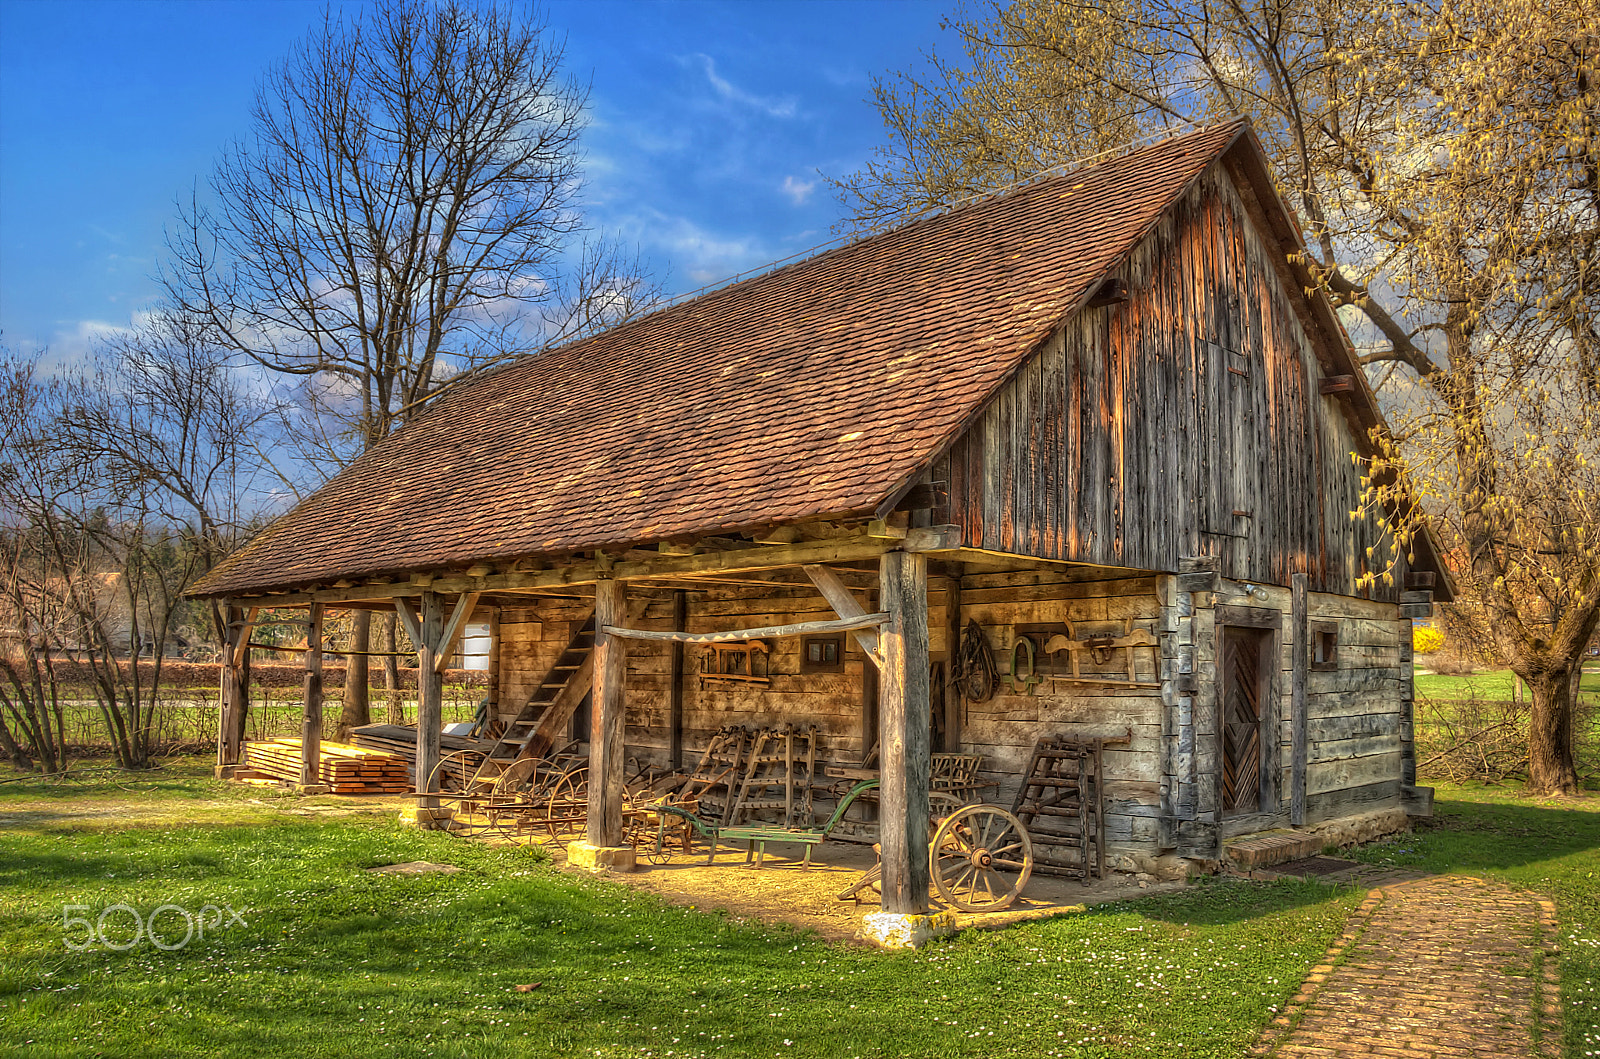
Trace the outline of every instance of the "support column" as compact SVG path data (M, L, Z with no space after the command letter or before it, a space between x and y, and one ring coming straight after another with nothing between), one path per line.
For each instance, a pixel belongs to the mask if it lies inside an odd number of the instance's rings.
M880 607L891 619L882 629L879 704L881 787L882 908L885 913L923 915L929 911L929 781L931 765L930 733L929 656L926 556L917 553L886 552L880 560Z
M963 632L961 594L962 563L948 563L949 584L946 607L947 662L944 673L945 686L944 693L945 723L943 752L958 754L962 752L961 726L963 697L955 674L960 663L961 649L961 637Z
M675 770L683 767L683 704L685 657L685 644L675 640L670 646L670 665L668 695L669 749L669 767ZM680 589L673 592L672 630L680 632L686 631L687 611L687 591Z
M439 806L437 769L440 759L440 741L442 721L442 698L443 676L438 667L438 656L442 645L444 626L443 601L437 592L426 590L421 593L418 650L418 697L416 763L416 785L418 809L435 809Z
M248 661L249 653L247 646L251 630L244 609L225 601L221 608L223 624L222 666L219 694L219 720L216 761L219 778L228 778L240 760L242 747L243 717L247 702Z
M495 607L490 610L488 626L489 640L486 664L486 694L488 724L493 725L499 721L501 668L501 608Z
M1308 574L1295 572L1291 579L1291 725L1291 825L1297 827L1304 823L1306 803L1308 748L1307 690L1309 657Z
M568 846L569 862L577 866L598 869L632 870L635 851L623 845L622 796L624 741L626 640L605 633L606 626L627 626L624 586L611 578L596 581L595 637L592 655L591 718L589 745L587 840Z
M324 605L319 602L309 603L304 660L303 713L300 781L302 787L320 784L320 756L323 710L323 631Z

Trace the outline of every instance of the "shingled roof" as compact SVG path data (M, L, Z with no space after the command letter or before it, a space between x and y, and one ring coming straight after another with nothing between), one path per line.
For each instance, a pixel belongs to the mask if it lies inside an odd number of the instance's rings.
M1197 176L1246 132L1236 121L1196 131L859 241L679 304L586 340L512 364L447 392L421 417L381 442L210 573L194 590L199 595L245 594L352 578L463 566L480 561L603 548L817 517L866 515L915 477L1033 350L1071 316Z

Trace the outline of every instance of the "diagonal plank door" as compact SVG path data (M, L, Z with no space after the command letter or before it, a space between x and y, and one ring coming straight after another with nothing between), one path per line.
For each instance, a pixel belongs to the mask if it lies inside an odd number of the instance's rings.
M1223 811L1230 814L1253 813L1261 808L1261 715L1263 703L1262 654L1265 638L1261 630L1228 627L1223 638L1222 667L1222 725Z

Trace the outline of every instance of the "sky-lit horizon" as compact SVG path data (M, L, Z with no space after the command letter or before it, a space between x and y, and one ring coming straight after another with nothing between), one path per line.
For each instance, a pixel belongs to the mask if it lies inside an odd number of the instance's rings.
M545 8L551 31L566 35L568 72L590 85L590 127L585 136L588 214L594 226L638 248L669 293L681 293L827 242L842 211L824 176L843 177L863 165L883 131L870 99L872 76L910 66L941 37L942 0L703 3L556 0ZM0 340L17 352L48 348L51 363L79 361L102 333L124 327L158 295L153 276L178 199L204 187L215 158L230 140L248 136L254 83L324 13L322 0L0 0Z

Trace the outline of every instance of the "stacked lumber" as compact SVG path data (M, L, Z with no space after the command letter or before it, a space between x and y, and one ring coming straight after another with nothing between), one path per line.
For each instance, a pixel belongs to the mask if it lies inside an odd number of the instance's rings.
M408 777L412 777L415 765L417 729L413 726L378 723L354 728L350 734L355 747L379 752L392 756L402 761ZM458 789L468 781L476 771L482 756L451 757L456 751L471 750L481 755L494 746L494 740L446 734L440 734L441 754L446 757L445 769L456 781Z
M316 782L327 785L337 794L408 793L413 789L404 760L394 755L353 745L323 741L320 750ZM245 759L252 775L263 775L296 782L301 776L301 740L297 738L282 738L247 744Z

